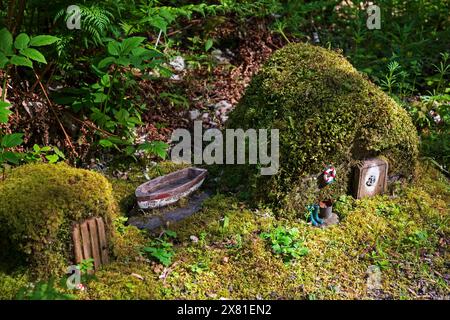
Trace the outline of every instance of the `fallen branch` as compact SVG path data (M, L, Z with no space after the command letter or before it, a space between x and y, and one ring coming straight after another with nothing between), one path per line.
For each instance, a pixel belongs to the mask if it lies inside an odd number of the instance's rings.
M117 137L117 136L98 127L92 123L80 119L76 117L70 113L67 113L72 119L80 123L89 127L94 130L99 132L105 136L110 137Z

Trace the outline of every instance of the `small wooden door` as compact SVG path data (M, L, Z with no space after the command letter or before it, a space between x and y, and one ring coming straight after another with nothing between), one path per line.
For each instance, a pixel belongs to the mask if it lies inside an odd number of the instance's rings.
M386 160L376 158L366 160L361 163L355 168L355 172L353 192L356 199L360 199L365 197L369 197L384 193L387 189L388 171L388 164Z
M72 230L72 235L74 246L74 250L75 262L78 264L87 259L94 259L94 269L97 270L100 266L109 262L109 256L105 225L102 218L91 218L81 223L75 224Z

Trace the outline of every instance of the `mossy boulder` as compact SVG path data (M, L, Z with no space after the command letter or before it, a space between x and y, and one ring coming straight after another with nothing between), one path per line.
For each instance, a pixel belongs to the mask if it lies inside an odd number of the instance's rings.
M28 266L34 275L41 276L47 276L57 274L73 262L73 252L71 234L71 227L74 222L80 222L90 217L103 217L110 237L112 232L111 224L117 208L112 192L112 187L105 177L95 172L71 167L65 164L30 164L13 169L7 176L5 180L0 182L0 251L3 259L17 263L22 263Z
M389 175L411 176L416 165L418 140L416 131L406 111L359 72L339 53L312 45L299 43L289 45L277 51L253 79L244 96L230 116L228 128L280 129L280 168L277 174L272 176L260 176L258 167L246 165L225 166L225 176L231 186L240 186L246 192L250 190L251 195L267 203L274 203L292 214L303 214L306 204L315 202L319 199L334 198L349 191L352 174L352 167L360 160L377 156L385 157L390 165ZM319 188L316 178L329 163L337 168L337 181L328 187Z

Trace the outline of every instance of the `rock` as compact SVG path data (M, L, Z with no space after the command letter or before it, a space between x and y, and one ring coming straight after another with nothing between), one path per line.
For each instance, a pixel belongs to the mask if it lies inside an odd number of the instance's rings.
M225 115L221 115L220 118L221 122L224 123L227 121L229 117Z
M222 51L218 49L214 50L211 53L212 56L214 61L219 64L228 64L230 63L228 59L224 57Z
M210 116L209 113L203 113L202 116L202 120L207 121L208 120Z
M366 272L367 276L367 288L369 292L373 292L374 291L379 290L382 288L381 281L381 271L379 267L375 265L370 265L367 270Z
M330 217L326 219L323 219L324 223L320 226L324 228L327 227L338 224L339 222L339 217L334 213L332 213Z
M186 67L185 65L185 61L182 56L177 56L169 62L169 64L175 71L180 72L184 71Z
M244 95L229 114L227 129L252 128L256 130L267 128L291 128L287 130L279 130L279 167L276 176L263 177L254 165L244 166L224 166L224 178L232 174L236 179L222 179L221 186L235 189L242 185L248 196L254 200L273 204L283 209L281 216L295 219L314 198L321 198L325 193L327 198L336 198L348 192L348 186L352 184L354 163L375 153L388 159L390 174L408 177L414 174L417 162L418 148L417 131L407 111L362 75L339 53L309 44L296 43L287 45L275 52L253 78ZM324 170L324 164L331 164L339 168L339 177L331 188L324 189L314 181L304 183L304 176L318 176ZM315 106L312 113L311 105Z
M211 54L213 56L222 56L223 52L219 49L216 49L212 51Z
M177 74L173 74L170 78L170 80L175 81L181 81L182 79L182 77L181 76Z
M231 50L227 48L225 51L226 54L231 57L235 57L235 55Z
M219 110L222 113L231 110L232 106L233 107L229 102L225 100L221 100L216 104L214 106L215 110Z
M194 121L195 120L198 118L199 118L200 114L200 111L196 109L189 111L189 114L190 120Z
M198 237L197 237L193 235L192 236L191 234L190 239L193 243L198 243L199 240Z

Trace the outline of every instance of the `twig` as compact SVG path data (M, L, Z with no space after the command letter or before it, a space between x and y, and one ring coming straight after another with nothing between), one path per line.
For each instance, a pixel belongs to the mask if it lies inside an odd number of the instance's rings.
M168 276L173 270L178 263L179 265L179 261L175 261L170 267L164 269L162 273L159 278L162 279L163 279L163 283L164 285L166 284L166 280Z
M163 31L162 30L161 28L160 31L161 32L159 32L155 46L155 50L157 48L160 41L161 36Z
M40 72L40 77L43 77L50 69L52 65L52 63L49 63L41 73ZM36 79L35 83L34 83L29 91L32 92L34 91L36 86L37 86L38 82Z
M54 111L54 106L53 104L50 100L47 92L35 70L33 68L33 71L38 82L43 92L46 99L49 104L50 108L55 116L55 117L59 124L65 136L65 138L68 144L71 148L75 156L78 157L78 154L75 149L69 136L66 131L57 114L55 110Z
M112 137L117 136L100 128L91 123L88 122L80 119L76 117L70 113L66 113L74 120L77 121L82 124L87 126L96 131L98 131L104 135L110 137Z

